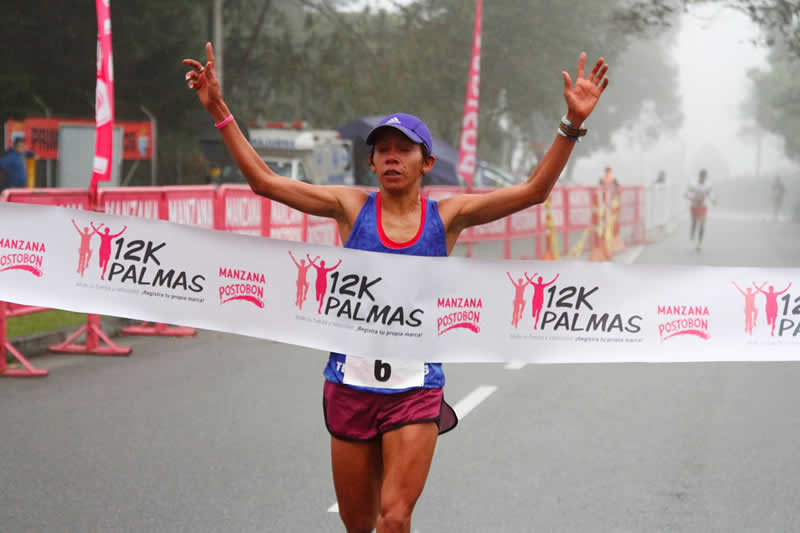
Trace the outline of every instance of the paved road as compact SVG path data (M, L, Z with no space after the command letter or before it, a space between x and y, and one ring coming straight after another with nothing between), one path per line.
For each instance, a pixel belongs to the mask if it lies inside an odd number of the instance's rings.
M464 416L458 429L440 439L428 485L415 513L414 529L419 532L636 531L800 531L797 503L800 499L800 424L795 410L800 401L800 364L773 364L573 365L528 365L510 369L498 364L448 365L447 398L454 404L483 390L485 398ZM330 475L328 443L320 409L324 353L237 336L202 331L192 339L124 339L135 350L130 358L47 356L35 362L51 371L46 379L0 381L0 530L11 532L342 532L337 514L328 511L335 501ZM768 223L731 215L709 219L707 244L699 255L690 247L685 226L645 250L629 250L625 258L639 262L800 266L800 246L792 236L799 227L786 223Z

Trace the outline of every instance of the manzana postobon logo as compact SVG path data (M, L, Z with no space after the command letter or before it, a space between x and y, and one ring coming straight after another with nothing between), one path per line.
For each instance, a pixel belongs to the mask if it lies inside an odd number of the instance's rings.
M127 226L123 225L121 229L108 227L103 224L97 225L92 222L82 229L72 220L73 225L81 238L78 250L77 272L83 277L92 269L92 258L94 251L92 247L93 236L97 235L100 242L97 251L97 275L102 281L145 287L162 288L199 293L204 290L205 275L191 273L179 268L174 268L163 261L168 247L167 242L156 240L134 238L126 232Z
M464 329L476 333L480 333L480 318L483 305L482 299L478 297L438 297L437 304L438 315L436 321L438 335L457 329Z
M220 304L224 304L234 301L241 301L248 302L259 308L264 308L264 288L266 284L266 277L263 273L233 268L219 267L219 275L220 281L219 292L219 296Z
M100 273L100 279L104 281L112 249L112 240L120 236L127 228L127 226L117 233L111 233L110 228L106 227L102 224L95 226L93 222L90 222L91 229L85 226L82 231L76 223L74 219L71 219L73 225L80 236L80 244L78 252L78 263L77 272L83 277L92 255L91 242L92 238L95 234L99 236L100 244L98 256Z
M660 318L658 329L662 342L678 336L694 336L706 340L710 339L709 326L710 313L707 305L692 305L677 304L673 305L658 305L657 313Z
M0 272L15 270L25 271L37 277L43 276L43 266L46 249L44 242L19 239L8 238L0 236Z
M783 289L778 290L775 285L765 281L759 284L755 282L741 286L735 282L731 282L744 299L744 331L746 335L753 336L754 331L767 331L771 337L797 337L800 333L800 297L795 297L789 292L793 283L788 282ZM759 313L763 301L763 318L760 318ZM764 325L759 327L759 323Z
M402 326L417 328L422 324L423 310L398 304L378 302L383 280L381 276L375 277L346 270L340 258L333 259L317 256L313 258L309 255L288 253L297 270L295 305L299 310L311 311L318 315L347 320L358 323L388 326ZM311 283L310 277L314 278L314 299L313 311L309 309L306 303Z
M535 273L531 276L526 271L516 276L507 271L507 277L513 287L510 324L515 329L542 331L619 333L640 333L642 316L637 314L628 315L618 312L596 309L593 300L600 290L599 286L565 285L556 284L560 276L557 272L552 278ZM525 310L530 298L530 312Z

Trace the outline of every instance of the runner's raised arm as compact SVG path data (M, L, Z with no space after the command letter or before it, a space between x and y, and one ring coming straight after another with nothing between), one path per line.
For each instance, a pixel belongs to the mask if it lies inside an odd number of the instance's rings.
M603 58L598 59L588 76L584 74L586 58L586 53L581 53L578 64L577 75L574 85L572 79L566 71L561 71L564 82L564 96L568 109L565 117L560 126L555 140L526 182L512 186L504 187L490 193L459 195L440 201L440 210L448 235L448 241L455 241L462 230L470 226L484 224L545 201L566 164L578 137L586 133L581 127L594 108L602 93L608 85L607 73L608 67Z
M189 88L194 89L199 99L214 120L230 153L255 193L287 205L308 214L333 218L342 223L353 223L361 207L366 200L366 193L357 189L341 186L312 185L281 176L272 171L255 151L242 133L222 97L221 90L215 70L215 63L212 46L210 42L206 44L206 65L192 59L184 59L183 64L192 68L185 77Z

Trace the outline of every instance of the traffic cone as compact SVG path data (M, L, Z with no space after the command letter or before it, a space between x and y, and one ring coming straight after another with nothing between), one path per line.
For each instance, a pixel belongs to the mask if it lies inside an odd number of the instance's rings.
M542 260L550 261L555 259L552 249L550 236L548 235L545 240L546 244L546 250L544 255L542 258Z

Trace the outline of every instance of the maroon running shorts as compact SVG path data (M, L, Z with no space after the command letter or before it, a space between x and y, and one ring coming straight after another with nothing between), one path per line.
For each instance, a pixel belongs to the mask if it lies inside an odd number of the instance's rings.
M692 206L691 209L691 213L692 217L697 218L702 218L706 216L707 212L707 206Z
M439 428L440 435L454 428L458 421L456 413L444 400L442 388L418 388L400 393L384 394L356 389L346 385L333 383L326 380L324 384L323 405L326 426L331 435L341 440L362 441L378 438L381 434L408 424L428 422L435 422Z

